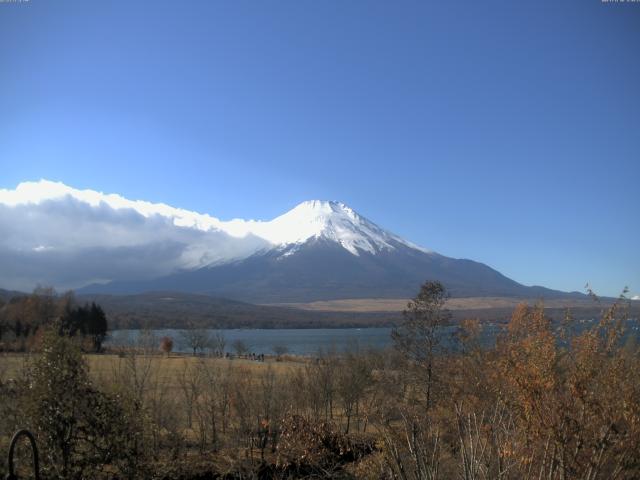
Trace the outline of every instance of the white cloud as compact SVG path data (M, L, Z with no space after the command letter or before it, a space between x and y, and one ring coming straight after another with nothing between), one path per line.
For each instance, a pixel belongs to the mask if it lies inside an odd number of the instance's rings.
M42 181L20 183L15 190L0 189L0 287L27 290L38 284L53 285L61 289L79 287L96 281L121 280L135 280L160 276L181 269L198 267L233 258L241 258L271 244L247 232L229 232L217 218L171 207L167 205L128 200L118 195L109 195L90 190L76 190L61 183Z
M640 295L634 295L636 296L632 296L631 299L632 300L640 300Z
M166 204L127 199L119 195L71 188L61 182L41 181L20 183L14 190L0 188L0 287L24 290L29 290L39 283L60 288L75 288L94 282L105 282L111 280L131 281L158 277L183 269L192 269L230 260L244 258L262 249L280 245L305 242L308 238L321 235L337 242L355 256L360 250L374 252L381 249L394 248L392 244L402 241L413 248L418 248L383 230L357 214L346 205L335 202L314 201L304 202L283 215L269 221L234 219L226 222L212 216L173 207Z

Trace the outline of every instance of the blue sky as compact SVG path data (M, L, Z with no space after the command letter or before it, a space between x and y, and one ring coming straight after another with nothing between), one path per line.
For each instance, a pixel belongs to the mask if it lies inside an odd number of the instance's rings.
M640 3L609 4L594 0L517 2L237 1L201 1L179 2L31 0L17 3L0 3L0 188L13 188L21 181L48 178L76 187L119 193L129 198L159 201L221 217L272 218L303 200L315 198L341 200L387 229L440 253L483 261L520 282L577 291L588 281L602 294L615 295L626 285L640 294Z

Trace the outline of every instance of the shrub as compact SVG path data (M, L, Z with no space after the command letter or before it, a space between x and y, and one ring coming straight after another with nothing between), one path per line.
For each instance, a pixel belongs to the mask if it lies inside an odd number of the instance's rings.
M132 459L137 462L136 440L140 433L135 429L136 419L127 413L124 400L118 396L111 396L96 390L89 379L86 365L78 345L71 339L47 332L42 353L28 373L28 384L25 401L27 414L38 437L45 461L43 466L52 474L62 479L93 478L109 464L119 467L131 478Z

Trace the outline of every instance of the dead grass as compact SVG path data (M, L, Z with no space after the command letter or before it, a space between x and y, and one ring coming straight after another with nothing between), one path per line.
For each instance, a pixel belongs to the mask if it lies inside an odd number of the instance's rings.
M180 374L186 367L203 368L232 366L253 377L265 371L270 367L276 375L287 375L294 369L302 368L308 361L303 357L286 356L282 361L277 361L273 358L268 358L263 362L237 358L231 359L173 354L169 356L153 354L155 355L139 355L136 360L140 369L144 368L144 364L148 364L151 371L155 374L159 374L167 379L169 388L178 388L177 380ZM109 381L119 371L124 368L125 357L117 354L85 354L91 377L100 383ZM38 353L2 353L0 357L0 381L15 378L37 357Z
M406 306L409 299L388 299L370 298L368 299L349 299L318 301L306 303L283 303L278 305L313 311L340 312L367 312L371 313L378 312L401 312ZM451 298L446 303L446 307L451 310L475 310L505 308L514 308L519 304L523 302L535 304L538 299L527 299L503 297L470 297L466 298ZM589 298L581 299L552 299L544 301L546 308L593 307L593 300Z

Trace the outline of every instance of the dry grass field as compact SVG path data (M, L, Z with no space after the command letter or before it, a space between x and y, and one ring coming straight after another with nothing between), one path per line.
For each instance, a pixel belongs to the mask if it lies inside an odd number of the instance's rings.
M178 379L185 370L191 368L203 369L232 367L252 378L257 378L259 374L270 370L278 376L283 377L298 369L303 368L307 361L304 357L284 356L282 361L278 361L273 357L267 357L264 362L241 358L226 359L207 356L197 356L174 354L168 356L157 354L136 355L135 359L139 371L148 370L150 374L162 376L166 381L165 386L172 390L178 388ZM107 354L85 354L91 377L100 384L108 384L125 369L125 362L130 362L132 358L123 356L113 353ZM2 353L0 357L0 379L12 379L21 374L35 358L33 354L23 353Z
M370 298L368 299L349 299L318 301L306 303L286 303L277 305L312 311L337 312L355 312L360 313L373 312L400 312L407 307L408 299L390 299ZM539 299L527 299L503 297L470 297L466 298L452 298L446 301L446 308L453 311L464 310L502 309L508 308L512 309L521 303L535 304ZM545 308L551 309L566 308L584 308L594 306L594 301L590 298L586 297L582 299L552 299L544 301Z

